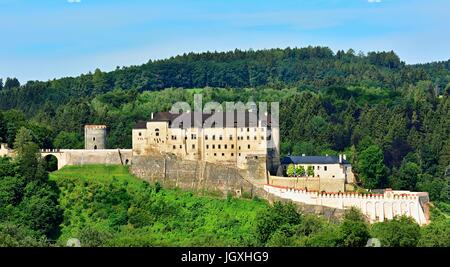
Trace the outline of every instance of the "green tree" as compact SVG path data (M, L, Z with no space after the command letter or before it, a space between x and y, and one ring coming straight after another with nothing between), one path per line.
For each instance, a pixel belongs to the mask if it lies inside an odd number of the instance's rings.
M422 247L450 247L450 220L443 218L438 219L434 220L428 225L422 228L421 229L421 236L417 246Z
M421 173L420 167L415 163L411 162L404 162L396 175L393 179L391 183L391 187L394 189L401 190L408 190L412 191L416 189L416 184L419 179L419 177Z
M341 240L340 242L342 246L349 247L362 247L366 245L368 240L370 237L369 228L365 218L362 213L358 209L352 208L345 213L343 222L339 225Z
M7 142L7 135L6 137L7 130L7 126L2 111L0 111L0 143Z
M83 143L79 135L80 134L78 134L74 132L70 132L62 131L57 135L53 141L53 144L54 148L61 149L78 149L83 148Z
M295 165L293 164L289 164L286 171L287 176L292 177L295 175Z
M17 78L11 78L7 77L7 78L4 85L4 89L8 89L15 88L20 86L20 83Z
M357 168L358 174L365 188L372 189L376 188L382 185L386 173L385 168L384 161L383 152L379 146L375 145L371 145L359 153L357 157Z
M420 227L411 217L403 216L400 217L396 217L392 220L377 223L373 224L371 230L372 236L379 239L383 247L416 247L420 238Z
M315 173L314 175L314 170L312 166L308 166L307 169L307 175L310 177L314 177Z
M300 165L299 164L296 168L296 175L301 177L305 176L306 172L304 166Z
M290 229L291 227L300 223L301 219L301 214L298 213L294 204L291 203L283 204L280 202L275 202L273 206L268 208L263 212L259 214L256 220L256 233L258 240L261 245L265 245L275 232L280 229L284 229L284 233L287 233L286 229Z

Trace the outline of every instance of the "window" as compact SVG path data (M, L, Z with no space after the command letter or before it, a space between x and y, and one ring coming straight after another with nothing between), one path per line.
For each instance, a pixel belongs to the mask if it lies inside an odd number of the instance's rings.
M191 134L191 138L192 140L196 140L196 134Z
M250 149L250 145L248 145L248 149Z
M217 153L214 153L214 156L217 156Z
M239 146L239 150L241 150L241 146Z
M232 158L234 155L234 153L231 153Z
M219 149L221 149L221 145L219 143L218 148Z
M155 130L155 136L159 136L159 130L157 127Z
M222 140L222 135L220 135L219 138L219 140Z
M208 140L208 135L205 135L205 140Z
M231 134L229 137L230 142L232 139L233 141L233 138Z
M95 137L93 137L93 141L95 141Z
M195 149L195 144L192 144L192 149Z
M212 138L212 140L215 140L215 135L213 135Z
M250 136L247 136L247 140L250 140Z
M225 153L222 153L222 156L225 156Z
M172 135L171 138L172 140L176 140L177 139L175 135Z
M225 143L224 148L227 149L227 145Z
M182 145L181 144L179 148L182 149Z
M264 136L261 136L261 140L264 140Z
M258 137L254 136L254 140L257 140L257 138Z
M247 132L251 131L249 130L251 129L247 128Z
M97 149L97 145L95 145L94 148L95 151Z
M173 149L176 149L176 147L177 146L173 145Z
M142 133L140 131L138 135L141 136L142 136Z
M240 156L241 156L241 153L237 154Z
M317 166L317 170L320 170L320 166Z
M206 145L206 149L209 149L209 145Z
M234 144L233 145L232 143L231 148L234 149Z
M327 166L324 166L324 171L327 171Z
M213 149L215 149L215 145L213 143L212 148Z

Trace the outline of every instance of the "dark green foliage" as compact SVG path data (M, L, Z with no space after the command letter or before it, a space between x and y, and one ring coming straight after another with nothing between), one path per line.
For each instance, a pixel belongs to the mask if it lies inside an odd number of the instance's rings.
M5 82L4 87L3 85L4 89L10 89L20 87L20 83L17 78L10 78L8 77Z
M107 146L111 148L131 148L131 130L135 122L148 119L152 112L167 111L176 100L192 103L194 93L201 93L204 101L255 101L280 102L280 115L281 151L283 155L320 154L336 155L345 152L362 184L368 188L389 187L430 192L430 199L444 212L448 208L450 168L450 61L416 65L405 65L394 52L370 52L366 55L355 55L354 50L334 52L325 47L295 48L196 54L192 53L163 60L151 61L141 66L122 68L107 73L99 70L73 78L63 78L45 82L31 81L21 86L15 78L7 78L2 89L0 81L0 141L21 152L18 160L0 159L0 223L22 223L26 229L50 236L57 232L58 218L55 197L58 191L48 180L44 171L54 169L55 161L48 158L46 163L36 157L37 148L83 148L83 125L91 123L107 124L109 128ZM347 221L344 225L355 225L355 230L308 216L299 216L300 221L278 224L272 223L272 216L259 222L261 232L256 236L256 219L244 220L249 213L235 219L230 208L226 216L218 218L223 211L205 202L182 197L190 208L178 206L176 197L157 185L142 189L142 195L127 191L128 186L114 179L109 186L69 183L66 187L79 190L70 195L70 203L80 203L75 209L65 213L62 237L80 236L80 230L84 239L92 238L92 246L117 245L230 245L241 244L281 246L358 246L363 243L365 227L358 219ZM15 238L29 230L9 231L6 236ZM429 227L425 235L442 233L441 228ZM167 233L190 231L200 225L199 230L187 235L177 233L167 237ZM70 214L84 214L85 209L94 212L76 219ZM292 212L289 208L277 207L275 213ZM234 233L243 231L236 221L245 222L245 234ZM79 198L86 193L82 190L88 190L95 198ZM211 218L201 213L211 207ZM354 237L347 240L342 236L343 231ZM100 226L89 220L93 217L101 221ZM237 200L229 198L228 205L235 205ZM429 237L431 244L443 244ZM420 244L432 245L421 239ZM190 222L183 226L183 219ZM415 242L403 242L409 245Z
M15 143L18 150L18 156L14 161L7 158L0 158L0 224L10 225L9 224L24 226L25 228L21 228L13 229L6 234L7 243L13 245L21 246L33 241L33 238L25 243L18 241L14 241L15 236L20 236L23 229L26 229L27 235L31 231L35 233L39 236L53 237L58 234L58 228L61 218L61 212L57 204L58 196L58 190L55 184L49 181L44 162L37 154L37 145L31 141L32 138L30 132L23 127L19 132Z
M372 236L379 239L382 246L387 247L414 247L417 245L420 238L420 228L417 224L412 218L404 216L400 216L402 217L397 217L392 220L381 223L375 223L372 227Z
M278 237L273 238L278 238L282 235L289 235L290 228L295 225L299 223L301 219L301 215L296 211L295 205L291 203L285 204L279 203L281 202L277 202L271 207L269 207L258 215L256 228L258 240L260 244L264 244L270 240L274 234L278 232Z
M78 133L74 132L70 132L62 131L57 135L53 141L53 147L59 149L80 149L84 147L84 143L81 137Z
M357 158L357 163L356 165L359 176L365 188L372 189L377 188L381 186L383 182L383 178L385 177L385 168L383 154L382 150L376 145L372 145L358 153Z
M342 221L339 229L340 231L340 244L345 247L362 247L366 245L369 238L370 238L369 227L367 222L365 218L359 210L353 208L345 212L343 223Z

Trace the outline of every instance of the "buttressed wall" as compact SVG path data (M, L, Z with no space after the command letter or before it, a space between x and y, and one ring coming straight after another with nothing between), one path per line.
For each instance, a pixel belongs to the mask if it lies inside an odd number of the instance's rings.
M246 192L249 196L253 196L254 187L252 183L245 179L238 169L228 166L202 161L193 161L180 159L174 156L134 156L132 165L130 169L133 174L145 180L153 183L158 182L167 187L189 189L195 191L203 191L220 192L223 196L230 192L235 195L240 195Z

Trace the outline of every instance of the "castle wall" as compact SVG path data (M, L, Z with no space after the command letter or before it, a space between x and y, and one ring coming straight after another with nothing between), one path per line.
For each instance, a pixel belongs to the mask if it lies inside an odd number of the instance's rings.
M268 180L270 185L287 187L297 189L303 189L320 191L333 192L345 192L345 180L342 178L334 178L330 179L314 177L290 177L270 176Z
M292 201L309 205L317 205L340 209L347 209L353 207L360 209L364 215L366 215L370 222L374 222L388 220L400 215L404 215L412 217L418 224L423 225L429 222L428 208L427 207L429 200L428 193L422 192L417 193L407 192L387 191L383 194L377 194L367 195L352 193L345 193L341 194L335 193L320 193L316 191L297 190L292 188L280 187L269 185L265 185L264 190L269 193L284 199L292 200Z
M199 161L180 160L175 157L151 156L134 156L133 163L130 169L133 174L145 180L153 183L158 182L165 186L174 188L175 187L197 191L201 191L206 190L220 193L224 196L229 192L235 195L240 195L245 192L250 196L253 196L253 190L254 186L250 182L243 178L238 169L229 166Z
M126 165L131 164L132 154L132 149L115 149L93 150L84 150L80 149L78 150L62 149L60 150L41 150L41 156L45 157L49 155L52 155L56 157L58 161L58 169L59 169L67 165L77 165L100 164L117 164Z
M245 194L248 198L256 196L272 203L276 201L286 202L290 200L268 192L264 189L264 182L266 178L261 179L259 175L255 176L254 174L263 171L258 169L262 164L258 161L250 160L248 171L231 166L206 162L183 160L174 157L154 156L134 156L130 171L136 176L151 183L160 182L164 187L175 188L180 188L200 192L204 191L215 192L223 196L227 195L229 192L236 196L241 196ZM299 202L294 202L298 210L305 213L321 215L330 219L334 219L342 217L344 210L341 208L331 207Z

